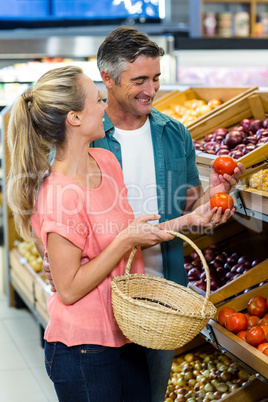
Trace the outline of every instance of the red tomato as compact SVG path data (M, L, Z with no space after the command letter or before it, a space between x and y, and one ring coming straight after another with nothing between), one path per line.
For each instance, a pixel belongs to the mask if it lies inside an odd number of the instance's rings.
M236 312L235 311L233 308L227 308L229 307L225 308L224 308L221 310L220 311L217 318L218 323L223 326L225 325L226 318L230 315Z
M267 342L263 342L265 343L262 343L257 346L257 351L258 349L261 353L262 352L268 347L268 343Z
M248 331L243 330L243 331L238 332L236 335L241 338L241 339L245 341L245 336L247 332Z
M268 355L268 348L265 348L263 352L267 357Z
M226 329L230 331L230 332L237 333L241 331L243 331L247 329L247 317L242 313L233 313L226 318L225 325Z
M256 296L252 298L251 298L248 303L247 310L250 315L254 315L260 317L261 317L267 312L268 308L266 304L266 300L264 297L260 296Z
M259 326L263 325L267 325L268 327L268 315L267 317L263 317L263 318L259 320L258 325L261 325Z
M221 155L216 158L214 164L214 168L217 173L222 175L226 173L226 174L231 175L233 174L234 170L237 166L237 162L231 157L227 155Z
M257 346L265 341L265 335L263 329L259 326L255 326L248 330L246 335L245 338L246 342L253 346Z
M267 313L261 318L268 318L268 313ZM266 302L266 304L267 304L267 303Z
M268 325L259 325L261 329L262 328L263 329L265 336L265 342L268 342Z
M222 207L222 208L223 213L226 209L232 209L234 205L234 202L232 197L227 193L220 192L213 195L210 200L211 208L218 207Z
M249 329L256 325L257 325L257 324L260 320L261 319L257 316L249 316L248 319L248 324L247 328Z

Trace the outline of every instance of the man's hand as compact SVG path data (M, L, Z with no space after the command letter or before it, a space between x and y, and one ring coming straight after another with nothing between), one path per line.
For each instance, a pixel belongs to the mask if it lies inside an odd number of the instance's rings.
M56 290L51 273L48 258L48 254L46 250L44 253L43 261L43 265L42 267L44 271L46 278L48 279L51 286L51 290L52 292L56 292Z
M214 163L215 161L213 160L210 165L211 167L211 172L209 180L209 188L210 188L209 192L210 198L215 194L219 192L222 192L229 193L233 191L239 181L240 177L246 170L243 164L242 164L238 162L233 174L231 176L227 174L222 175L217 173L216 172L214 168Z

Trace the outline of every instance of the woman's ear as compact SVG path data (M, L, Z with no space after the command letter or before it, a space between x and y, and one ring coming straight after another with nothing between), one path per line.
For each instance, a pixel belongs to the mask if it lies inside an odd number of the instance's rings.
M81 122L79 114L74 112L75 111L70 111L69 113L68 111L67 117L66 119L68 123L72 126L80 126Z

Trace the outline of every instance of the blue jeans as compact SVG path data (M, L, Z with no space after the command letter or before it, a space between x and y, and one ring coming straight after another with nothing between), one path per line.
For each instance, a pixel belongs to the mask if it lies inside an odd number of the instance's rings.
M58 398L60 402L147 402L151 401L151 391L147 363L144 348L134 344L128 344L118 348L107 347L98 345L82 345L69 347L59 342L45 342L45 364L48 375L53 382Z
M144 348L146 355L148 364L152 395L151 402L163 402L164 400L170 374L175 351L173 350L157 350Z

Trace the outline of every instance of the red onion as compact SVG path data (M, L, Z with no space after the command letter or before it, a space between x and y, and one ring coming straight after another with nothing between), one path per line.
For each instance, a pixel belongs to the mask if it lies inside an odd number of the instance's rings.
M240 123L241 126L248 130L250 129L251 124L252 120L248 119L243 119Z
M244 153L238 150L235 150L231 152L230 151L228 155L235 159L237 159L241 158L244 154Z
M243 138L241 132L237 131L230 131L226 136L225 140L228 147L230 149L234 148L234 147L243 142Z
M264 120L263 123L263 127L266 129L268 129L268 118Z
M217 135L220 134L224 136L228 133L228 129L224 128L218 128L214 130L213 134Z
M205 139L204 137L205 142L210 142L212 139L214 135L212 132L211 134L209 134L205 135Z
M195 281L195 286L196 286L201 289L201 290L206 291L206 282L205 284L204 280L200 280L196 282Z
M254 120L251 122L250 129L253 133L256 133L257 130L263 127L263 121L258 119Z

